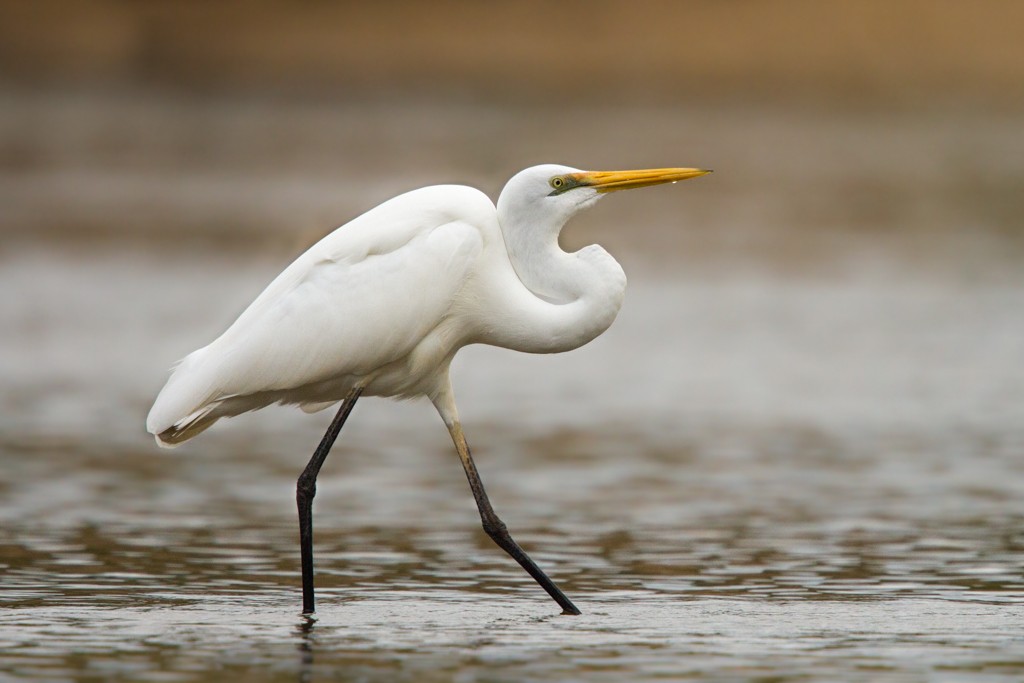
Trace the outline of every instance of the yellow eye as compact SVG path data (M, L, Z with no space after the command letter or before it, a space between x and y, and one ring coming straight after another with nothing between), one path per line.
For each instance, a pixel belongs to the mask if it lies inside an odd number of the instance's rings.
M550 184L553 188L557 190L562 189L565 185L565 179L561 177L556 177L551 179Z

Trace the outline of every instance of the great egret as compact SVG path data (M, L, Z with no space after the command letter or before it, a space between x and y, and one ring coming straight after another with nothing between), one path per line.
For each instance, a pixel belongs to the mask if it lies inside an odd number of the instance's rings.
M484 193L466 186L442 185L415 190L391 199L335 230L299 257L276 278L217 340L187 356L175 368L148 415L147 428L161 446L172 446L192 438L220 419L275 404L297 404L310 413L342 401L335 418L297 482L304 613L313 613L312 506L317 475L346 419L361 396L429 397L450 432L473 493L485 532L526 570L569 615L581 612L513 540L491 505L472 458L460 421L449 376L450 363L459 349L469 344L483 343L530 353L551 353L572 350L594 339L611 325L622 303L627 280L621 267L603 248L594 244L570 254L558 247L559 232L572 216L611 191L675 182L709 173L701 169L679 168L591 173L560 165L541 165L522 170L508 181L495 206Z

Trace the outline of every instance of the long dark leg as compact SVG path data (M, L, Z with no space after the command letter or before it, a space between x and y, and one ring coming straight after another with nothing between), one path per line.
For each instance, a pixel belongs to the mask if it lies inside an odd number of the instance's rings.
M312 504L316 491L316 479L323 464L343 425L351 412L363 389L357 387L348 394L309 462L297 481L297 491L296 495L299 518L303 599L303 614L310 614L314 612L314 580L312 546Z
M563 609L563 614L574 615L582 614L579 610L557 586L534 562L511 537L506 526L493 510L472 457L460 424L454 421L450 430L464 468L480 514L484 530L493 541L519 563L537 582Z

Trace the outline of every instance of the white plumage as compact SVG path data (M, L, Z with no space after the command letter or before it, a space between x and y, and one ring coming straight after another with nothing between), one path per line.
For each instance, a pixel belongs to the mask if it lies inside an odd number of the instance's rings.
M390 200L332 232L286 268L218 339L187 356L175 369L150 412L146 425L162 445L173 445L192 437L219 419L280 402L321 409L341 399L357 381L367 381L369 395L403 396L436 392L427 376L443 358L464 333L455 330L458 300L473 266L479 263L486 244L501 240L491 203L484 194L467 187L439 186L413 191Z
M688 169L589 174L564 166L546 165L525 169L508 182L496 206L481 192L466 186L444 185L414 190L386 202L333 231L287 267L218 339L187 356L176 366L148 415L147 428L162 446L173 446L194 436L220 419L277 403L298 404L307 410L320 410L340 400L357 384L367 395L405 397L425 395L436 401L450 392L447 369L455 352L466 344L480 342L531 352L558 352L578 347L601 333L612 323L624 297L625 277L617 262L595 245L569 255L558 247L558 233L572 215L595 202L603 191L668 182L704 173ZM553 188L552 182L566 183L565 189Z
M576 348L598 336L614 321L623 300L627 280L619 264L601 247L593 245L569 254L558 246L559 231L574 214L596 202L603 192L682 180L707 173L694 168L615 172L585 172L564 166L546 165L526 169L509 180L495 206L483 193L469 187L445 185L414 190L386 202L335 230L288 266L219 338L180 361L149 412L147 428L162 446L175 446L208 428L219 419L278 403L297 404L309 412L345 401L297 483L304 613L313 613L312 508L317 473L359 396L430 397L449 430L467 475L486 532L530 573L568 615L580 611L517 545L489 503L459 423L448 367L459 348L472 343L485 343L533 353L552 353Z

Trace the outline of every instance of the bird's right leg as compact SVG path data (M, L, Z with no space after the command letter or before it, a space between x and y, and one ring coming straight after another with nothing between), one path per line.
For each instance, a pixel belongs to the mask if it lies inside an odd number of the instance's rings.
M491 505L474 462L460 424L457 420L449 429L460 457L480 514L484 530L493 541L521 565L563 610L563 614L572 615L580 615L580 611L552 580L545 574L511 536L506 526L498 516Z
M316 450L297 481L296 494L299 519L303 599L303 614L310 614L315 611L314 600L314 581L312 547L312 504L316 491L316 479L323 464L340 431L362 392L363 387L356 387L349 392Z
M478 508L484 530L493 541L521 565L563 610L563 614L572 615L580 615L580 611L552 580L545 574L511 536L506 526L494 511L474 462L459 420L450 383L440 393L431 399L449 430L463 466Z
M512 538L508 528L491 506L472 455L460 422L451 381L446 376L439 392L430 398L452 436L469 483L483 527L490 539L513 558L560 606L563 614L580 614L580 609L574 605L537 564Z

